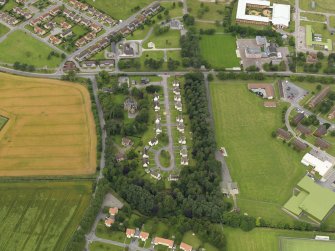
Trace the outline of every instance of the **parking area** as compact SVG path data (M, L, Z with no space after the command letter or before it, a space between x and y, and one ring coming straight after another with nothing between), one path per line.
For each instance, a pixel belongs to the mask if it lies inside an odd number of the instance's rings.
M309 94L309 92L291 82L287 80L286 80L282 82L283 88L284 98L288 100L292 103L299 103L299 101L307 95Z

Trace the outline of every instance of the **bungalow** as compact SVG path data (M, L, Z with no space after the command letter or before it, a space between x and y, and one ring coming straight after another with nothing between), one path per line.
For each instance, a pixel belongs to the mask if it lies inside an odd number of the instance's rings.
M156 136L160 134L161 132L162 134L162 129L161 124L156 124L156 126L155 130Z
M182 123L178 123L177 125L177 129L180 133L184 133L185 129L185 125Z
M298 124L297 129L301 134L306 135L310 135L312 132L313 131L309 128L301 124Z
M144 149L142 157L145 158L149 158L149 155L147 154L148 152L147 148L144 148Z
M139 235L139 238L143 241L145 242L149 237L149 233L145 232L143 232L141 231Z
M173 83L173 87L179 87L180 86L180 82L176 80L174 80Z
M61 39L62 38L67 38L67 37L72 35L73 34L71 29L69 29L64 31L60 34Z
M35 26L34 28L34 32L39 35L42 36L47 32L45 30L40 28L41 27Z
M322 137L323 136L327 133L327 127L324 125L320 125L314 133L314 136L318 137Z
M327 149L331 147L331 144L325 140L321 138L316 138L315 142L315 146L316 146L323 150Z
M158 112L160 109L159 102L154 102L154 108L155 112Z
M183 242L180 244L180 249L184 251L192 251L192 246L189 245Z
M155 122L155 124L160 124L161 120L161 117L159 116L157 116Z
M154 138L153 139L149 141L149 146L152 146L150 147L157 145L158 144L158 140L156 137Z
M112 216L116 216L114 215L118 214L118 208L116 207L111 207L113 208L109 208L109 214Z
M131 229L127 228L126 230L126 234L127 238L133 238L135 234L135 229Z
M106 220L105 218L105 226L107 227L111 227L111 226L115 221L115 220L111 218L107 218Z
M158 102L160 97L159 98L159 94L155 93L154 96L154 100L153 98L154 102Z
M180 155L183 157L187 157L188 156L187 149L186 147L182 147L182 149L180 151Z
M170 174L168 178L168 181L178 181L179 179L179 175L176 175Z
M181 160L181 165L186 166L184 165L188 165L188 158L186 157L182 157Z
M57 45L59 45L62 41L62 40L53 35L52 34L49 38L49 40L52 44Z
M292 121L293 125L297 126L304 118L305 117L304 113L299 113L295 115Z
M71 28L72 26L72 25L64 21L60 23L61 28L65 30L67 30Z
M161 176L159 172L152 170L150 170L150 173L151 177L152 177L157 180L160 180L161 178Z
M133 144L132 140L131 139L127 137L123 137L122 140L122 146L127 147L134 145Z
M308 146L308 145L304 143L297 139L294 139L293 144L293 145L295 149L300 151L301 150L305 150Z
M174 241L172 240L166 239L159 237L155 237L153 241L153 244L156 245L162 245L172 249L174 244Z
M292 137L291 133L281 128L278 128L276 133L277 135L277 137L282 138L284 140L289 141Z
M183 135L179 137L178 142L180 144L181 144L185 145L186 143L186 137Z

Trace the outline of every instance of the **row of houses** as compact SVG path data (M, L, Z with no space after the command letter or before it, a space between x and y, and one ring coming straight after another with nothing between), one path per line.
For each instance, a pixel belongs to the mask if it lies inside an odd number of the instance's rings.
M28 10L25 10L19 7L14 7L12 10L14 13L25 18L27 20L31 18L32 18L33 14Z
M316 95L315 96L309 103L308 105L310 108L314 108L323 101L323 100L330 92L330 86L327 86L324 88Z
M50 10L46 13L45 13L37 18L33 19L30 23L31 26L34 27L42 22L45 22L49 20L58 15L61 11L61 7L59 6L56 7Z
M116 62L112 59L108 59L104 60L101 60L97 61L91 60L85 61L82 63L82 67L87 68L94 68L98 67L103 68L107 68L114 67L115 63Z
M87 19L82 17L79 15L67 9L66 8L63 12L64 16L74 22L78 24L84 25L85 26L89 28L93 31L97 33L102 30L102 26L90 21L90 20Z
M1 12L0 10L0 20L1 20L9 25L13 26L17 25L20 21L6 12Z
M97 34L97 33L93 31L88 33L87 34L76 41L75 45L79 48L83 46L91 41L96 38Z

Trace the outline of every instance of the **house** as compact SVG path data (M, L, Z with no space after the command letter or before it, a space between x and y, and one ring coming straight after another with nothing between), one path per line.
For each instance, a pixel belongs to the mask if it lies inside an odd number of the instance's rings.
M178 181L179 179L179 175L176 175L170 174L168 178L168 181Z
M106 220L105 218L105 226L107 227L111 227L111 226L115 221L115 220L111 218L107 218Z
M154 102L158 102L159 100L159 96L156 92L154 95L154 99L153 100Z
M149 158L148 152L147 148L144 148L144 149L142 157L145 158Z
M127 238L133 238L135 234L135 229L131 229L127 228L126 230L126 234Z
M157 136L158 135L161 133L162 133L162 129L161 124L156 124L155 132Z
M281 128L278 128L276 134L277 132L277 137L279 137L283 139L284 140L289 141L292 137L291 133Z
M72 26L72 25L64 21L60 23L61 28L65 30L67 30L71 28Z
M248 89L253 92L262 97L262 98L269 99L273 99L274 97L274 89L272 85L270 84L248 84Z
M49 40L52 44L57 45L61 44L62 40L53 35L52 34L49 38Z
M82 47L83 46L87 43L85 38L83 37L79 39L75 42L75 46L78 47Z
M56 16L61 10L60 6L58 6L49 11L49 14L53 16Z
M155 112L158 112L160 109L159 102L154 102L154 108Z
M149 141L149 146L152 146L150 147L157 145L158 144L158 140L156 137L154 138L153 139Z
M0 0L0 6L1 6L5 5L7 0Z
M134 49L129 45L131 44L126 43L128 44L124 44L123 49L123 54L127 56L134 56L135 52L134 54Z
M188 156L187 149L186 147L182 147L182 149L180 151L180 155L183 157L187 157Z
M172 249L174 244L174 241L172 240L166 239L159 237L155 237L153 241L153 244L156 245L162 245Z
M116 207L111 207L113 208L109 208L109 213L111 216L115 216L118 212L118 208Z
M101 26L94 23L93 24L92 23L90 27L91 29L92 30L97 33L102 30L102 27Z
M116 156L116 160L117 162L121 162L121 161L125 160L125 154L121 152L119 152Z
M185 129L185 125L182 123L178 123L177 125L177 129L180 133L184 133Z
M172 19L169 23L170 29L175 30L181 30L183 29L183 25L181 21L177 19Z
M100 68L101 67L113 67L115 63L115 61L113 60L103 60L99 61Z
M150 165L149 158L150 157L143 157L142 161L143 163L143 165L142 166L146 168L147 166L148 168L149 163Z
M124 102L124 110L126 110L131 114L135 114L137 110L138 106L137 102L136 101L136 100L131 97L128 97Z
M155 124L160 124L161 120L161 117L159 116L157 116L155 122Z
M46 29L49 30L53 29L56 25L56 23L54 22L47 22L49 23L46 23L42 26Z
M173 83L173 87L179 87L180 86L180 82L176 80L174 80Z
M150 79L146 77L142 77L141 80L141 84L145 84L143 85L148 84L150 83Z
M335 118L335 105L331 110L329 114L328 115L328 119L332 120L333 119Z
M78 70L75 63L72 61L66 61L63 67L63 71L66 72L72 71L76 71Z
M71 29L69 29L64 31L60 34L61 39L62 38L67 38L67 37L72 35L73 34Z
M122 140L122 146L127 147L134 145L133 144L132 140L131 139L127 137L123 137Z
M186 143L186 137L183 135L179 137L178 142L180 144L181 144L185 145Z
M296 126L303 120L305 116L304 113L299 113L295 115L292 121L292 124Z
M157 180L160 180L161 178L161 177L160 173L151 169L150 172L151 177L152 177Z
M149 234L150 233L144 232L141 231L139 235L139 238L144 242L149 238Z
M182 115L178 115L176 119L177 123L183 123L183 116Z
M316 172L318 172L322 177L326 175L328 172L333 166L333 164L327 160L322 160L309 153L306 153L303 157L301 161L302 164L306 166L312 166Z
M177 87L173 87L173 93L176 95L180 95L180 90L179 86L175 86Z
M331 144L325 140L321 138L316 138L315 142L315 146L316 146L323 150L327 149L331 147Z
M174 96L174 101L179 102L181 102L181 96L182 95L178 94Z
M321 137L325 135L327 132L327 127L324 125L320 125L314 133L313 135L317 137Z
M80 24L85 25L83 26L89 27L91 25L91 21L87 19L83 18L82 18L80 22Z
M184 251L192 251L192 246L189 245L183 242L180 244L180 249Z
M309 135L313 132L312 131L309 127L307 127L301 124L298 124L297 128L296 128L301 134L305 135Z
M182 112L182 104L179 100L179 102L175 102L175 109L180 112Z
M83 67L86 68L92 68L96 67L96 61L90 60L86 61L85 60L82 64Z
M188 158L186 157L182 157L181 160L181 165L185 165L183 166L188 165Z
M304 143L297 139L294 139L293 144L294 148L299 151L301 150L305 150L308 146L308 145Z
M310 108L314 108L315 107L327 96L330 91L330 86L327 86L321 90L309 103L308 105Z
M46 32L45 30L40 28L41 27L35 26L34 28L34 32L39 35L42 36L47 33Z

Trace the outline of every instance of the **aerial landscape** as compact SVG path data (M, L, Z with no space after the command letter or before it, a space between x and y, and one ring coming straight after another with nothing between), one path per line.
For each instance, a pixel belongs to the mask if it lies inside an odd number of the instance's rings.
M0 250L131 251L335 251L335 0L8 0L0 0L0 219Z

